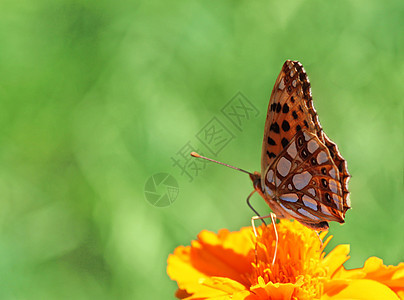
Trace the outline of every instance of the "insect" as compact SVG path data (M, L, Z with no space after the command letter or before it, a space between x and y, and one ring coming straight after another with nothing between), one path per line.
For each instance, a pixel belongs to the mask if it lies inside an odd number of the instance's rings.
M319 122L317 113L313 106L310 82L301 62L288 60L284 64L273 88L269 103L265 125L261 159L261 173L257 172L252 173L218 162L225 165L249 174L255 190L260 194L269 206L277 218L285 218L294 219L306 226L317 231L329 229L329 221L344 223L345 213L351 207L349 197L348 187L349 175L346 162L339 152L336 144L330 140L324 132ZM215 161L192 152L193 156Z

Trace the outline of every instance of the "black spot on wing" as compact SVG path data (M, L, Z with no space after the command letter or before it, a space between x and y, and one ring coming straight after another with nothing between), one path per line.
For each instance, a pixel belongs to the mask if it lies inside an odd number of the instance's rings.
M290 127L289 123L285 120L281 123L283 124L281 125L284 132L285 132L289 131Z
M268 144L272 145L276 145L276 143L272 138L268 137Z
M272 152L266 151L268 152L266 152L269 158L274 158L277 156Z
M272 125L271 123L270 130L275 132L276 133L280 133L280 128L278 124L276 123L278 122L274 122Z
M289 111L289 107L287 103L286 102L283 106L282 112L284 113L288 113Z

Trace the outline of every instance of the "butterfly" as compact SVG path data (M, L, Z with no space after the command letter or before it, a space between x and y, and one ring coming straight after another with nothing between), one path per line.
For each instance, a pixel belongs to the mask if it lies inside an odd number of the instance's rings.
M307 75L301 63L297 61L286 60L273 88L268 107L268 111L265 125L261 159L261 173L250 174L255 190L262 196L277 218L295 219L302 224L314 230L325 230L329 228L329 220L344 223L345 214L347 210L351 208L348 189L349 174L346 162L338 150L337 145L328 138L321 126L313 104L310 83Z
M310 82L301 62L288 60L284 64L271 93L265 125L261 159L261 173L257 172L252 173L205 157L193 152L192 156L209 160L249 174L255 190L262 196L277 218L283 218L294 219L307 227L317 231L329 229L329 221L344 223L345 214L347 210L351 208L348 189L349 174L346 162L339 152L337 145L328 138L321 126L313 105Z

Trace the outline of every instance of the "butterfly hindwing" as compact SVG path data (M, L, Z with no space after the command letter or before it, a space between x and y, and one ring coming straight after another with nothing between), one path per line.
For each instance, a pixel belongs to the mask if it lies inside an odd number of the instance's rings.
M276 199L281 208L294 218L300 221L312 222L315 221L319 222L325 220L343 222L343 196L337 168L330 157L328 148L314 135L304 130L299 132L283 151L278 158L266 173L265 180L265 184L272 192L272 197Z
M349 209L351 208L351 203L350 203L348 187L348 182L350 178L350 175L348 171L347 164L345 160L341 155L336 144L329 139L323 131L322 134L325 144L330 152L330 154L339 172L340 182L342 186L343 193L344 209L344 213Z

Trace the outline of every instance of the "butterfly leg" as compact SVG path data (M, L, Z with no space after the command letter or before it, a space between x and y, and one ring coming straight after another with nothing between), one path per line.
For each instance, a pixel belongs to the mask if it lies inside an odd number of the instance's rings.
M276 226L276 216L275 214L271 212L270 215L264 216L255 216L251 218L252 227L255 235L256 237L258 236L257 233L254 221L257 220L262 220L266 218L271 218L272 224L274 229L275 237L276 244L275 245L274 256L272 261L272 265L274 265L276 258L277 253L278 241L279 240L277 231Z
M321 244L321 248L323 248L323 242L319 234L319 231L315 231L319 239Z
M247 201L247 204L250 208L256 215L256 216L260 217L259 213L254 209L250 202L250 199L252 195L257 191L255 190L253 190L249 195L247 198L246 203ZM261 221L266 225L267 225L265 221L262 218ZM254 229L254 224L253 227Z

